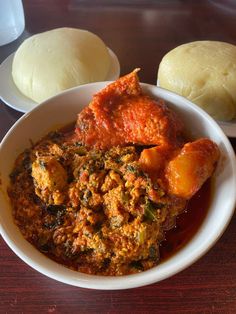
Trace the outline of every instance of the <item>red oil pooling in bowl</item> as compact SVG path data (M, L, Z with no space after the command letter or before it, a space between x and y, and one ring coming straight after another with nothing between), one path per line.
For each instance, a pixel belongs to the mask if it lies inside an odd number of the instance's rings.
M160 261L163 262L170 258L188 243L192 239L199 229L203 222L207 214L210 205L211 197L211 181L212 180L208 179L201 188L192 198L188 203L187 207L184 213L178 216L176 220L176 225L173 229L166 231L165 236L165 240L161 243L160 248Z

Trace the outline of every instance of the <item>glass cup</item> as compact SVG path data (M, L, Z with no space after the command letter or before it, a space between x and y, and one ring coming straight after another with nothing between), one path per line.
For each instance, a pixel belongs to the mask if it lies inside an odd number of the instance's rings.
M24 12L22 2L21 0L0 0L0 46L7 44L13 41L19 37L22 33L25 27L25 23Z

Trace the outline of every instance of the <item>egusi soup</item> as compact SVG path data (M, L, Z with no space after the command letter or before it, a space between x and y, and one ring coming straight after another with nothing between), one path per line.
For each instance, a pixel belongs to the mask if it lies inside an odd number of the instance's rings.
M17 159L10 177L11 181L8 191L12 203L14 220L25 238L39 250L54 260L74 270L90 274L113 275L121 275L134 273L146 270L158 264L162 259L159 248L166 234L168 240L168 231L176 225L176 217L186 209L188 204L204 183L212 174L219 157L219 148L209 139L203 138L187 143L184 136L184 128L179 117L161 100L152 98L142 92L136 70L111 84L94 96L90 104L79 113L74 127L70 131L64 129L50 133L22 153Z

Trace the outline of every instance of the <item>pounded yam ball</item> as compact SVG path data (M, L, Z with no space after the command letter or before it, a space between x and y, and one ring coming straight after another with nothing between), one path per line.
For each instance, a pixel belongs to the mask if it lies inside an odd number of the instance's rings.
M105 80L109 70L110 64L110 56L107 48L102 40L96 35L88 31L84 30L69 28L60 28L34 35L23 42L16 52L13 60L12 69L12 76L15 84L22 93L36 102L41 102L63 90L76 86L92 82Z
M233 119L236 114L236 46L227 43L214 41L197 41L181 45L167 53L163 58L160 64L158 74L158 80L160 86L184 96L198 105L210 114L214 119L227 121Z

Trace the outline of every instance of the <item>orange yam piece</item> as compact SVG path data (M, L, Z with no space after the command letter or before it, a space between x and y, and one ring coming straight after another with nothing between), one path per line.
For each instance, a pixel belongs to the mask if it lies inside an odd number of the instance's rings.
M139 162L143 170L148 173L151 178L155 180L158 177L165 167L165 166L174 154L178 154L176 153L181 149L172 149L174 148L168 145L159 145L161 146L156 146L146 149L143 150L140 155Z
M183 148L175 158L169 162L165 170L165 177L168 183L168 187L169 193L174 195L185 199L189 199L199 190L202 185L212 174L215 168L216 162L218 161L220 154L218 146L210 140L205 138L203 138L193 142L185 144Z
M170 111L163 101L159 100L155 100L142 92L137 74L137 70L134 70L133 72L110 84L100 92L94 96L92 101L78 116L76 128L76 136L78 140L87 145L103 149L107 149L113 146L130 144L151 145L158 145L166 143L172 143L175 147L178 143L178 138L182 131L182 124L174 112Z

